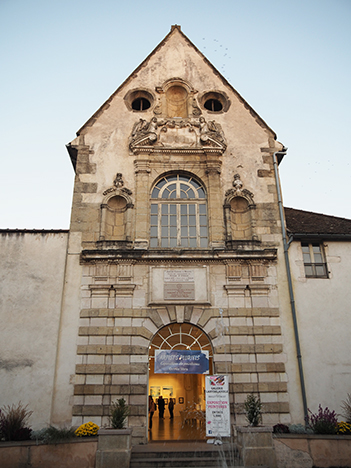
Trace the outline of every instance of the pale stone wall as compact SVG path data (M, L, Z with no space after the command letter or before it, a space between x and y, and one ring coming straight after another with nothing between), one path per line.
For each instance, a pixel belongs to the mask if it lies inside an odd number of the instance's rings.
M0 346L0 406L16 404L20 401L33 411L30 421L33 428L43 428L50 422L55 365L59 331L61 306L68 234L67 232L44 232L2 231L0 237L0 309L1 313Z
M308 406L315 413L318 409L318 405L327 406L338 413L342 412L340 406L350 392L351 370L350 356L351 352L351 342L350 338L351 320L350 308L351 300L351 291L348 286L351 282L351 242L325 241L324 247L329 275L329 279L305 277L301 246L300 242L292 242L289 251L296 303L297 316L300 336L302 359L305 376ZM295 395L290 395L294 402Z

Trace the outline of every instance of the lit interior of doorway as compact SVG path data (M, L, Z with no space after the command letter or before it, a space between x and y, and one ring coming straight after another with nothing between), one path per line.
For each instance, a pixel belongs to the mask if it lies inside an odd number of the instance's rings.
M154 413L152 431L149 430L149 440L169 440L201 439L205 438L205 375L201 374L154 374L154 362L155 350L165 349L170 350L200 350L209 352L209 374L212 374L213 356L211 344L206 334L196 326L186 323L174 323L164 327L157 332L149 348L149 395L153 396L155 402L160 395L166 400L164 420L160 422L158 410ZM168 408L168 402L171 397L175 400L174 419L170 421L170 414Z

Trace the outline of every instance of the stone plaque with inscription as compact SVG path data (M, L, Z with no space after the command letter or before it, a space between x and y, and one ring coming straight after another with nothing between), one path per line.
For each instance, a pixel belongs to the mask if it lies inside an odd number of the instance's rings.
M208 267L197 267L190 268L150 267L150 296L149 304L173 304L196 303L209 303L208 294Z
M195 293L194 274L194 270L164 270L164 300L195 300Z
M195 289L194 284L174 283L164 283L164 300L195 300Z

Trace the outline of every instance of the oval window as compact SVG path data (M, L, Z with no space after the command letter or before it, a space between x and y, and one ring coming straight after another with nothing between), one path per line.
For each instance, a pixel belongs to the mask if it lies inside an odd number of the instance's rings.
M214 112L219 112L223 109L223 105L222 104L219 100L215 99L209 99L204 103L204 107L208 110Z
M141 111L149 109L151 105L150 101L144 97L139 97L132 101L132 109L137 111Z

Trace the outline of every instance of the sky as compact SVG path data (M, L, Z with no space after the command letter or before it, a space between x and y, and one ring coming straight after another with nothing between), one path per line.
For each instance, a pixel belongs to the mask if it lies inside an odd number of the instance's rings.
M278 140L288 147L288 153L280 166L284 206L351 219L350 109L351 105L351 0L178 0L174 1L66 0L0 0L0 61L1 75L0 100L0 200L0 228L39 229L69 229L74 173L65 145L75 138L76 132L109 97L170 31L171 25L178 24L188 37L275 132Z

